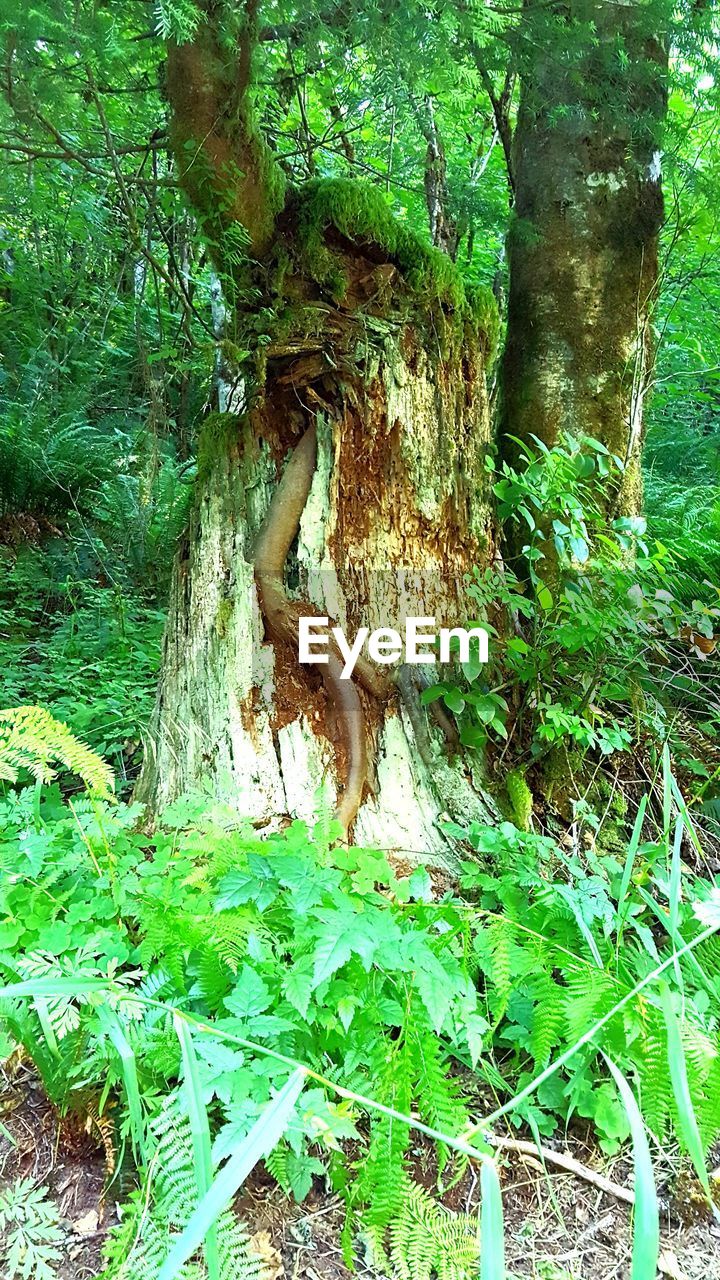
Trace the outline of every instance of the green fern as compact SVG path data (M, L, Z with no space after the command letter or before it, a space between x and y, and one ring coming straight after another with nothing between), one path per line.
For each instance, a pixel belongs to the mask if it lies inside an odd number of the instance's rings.
M643 1050L639 1073L640 1079L640 1102L644 1118L650 1131L657 1135L662 1135L668 1125L673 1103L672 1087L668 1067L668 1057L667 1040L664 1028L659 1019L653 1019L649 1029L643 1040Z
M536 1067L541 1070L548 1064L552 1048L561 1043L565 1015L563 998L556 982L547 970L540 967L527 983L527 990L533 1001L532 1021L528 1046Z
M264 1163L267 1170L287 1196L291 1195L291 1183L288 1168L288 1160L290 1149L285 1141L281 1140L265 1158Z
M450 1075L448 1055L443 1051L441 1040L433 1034L425 1019L415 1017L408 1030L409 1065L412 1072L414 1103L422 1121L442 1132L453 1136L462 1132L468 1122L468 1113L459 1096L459 1083ZM447 1147L438 1145L438 1167L441 1174L450 1156Z
M145 1171L143 1184L131 1198L126 1219L111 1235L106 1246L106 1268L99 1280L155 1280L177 1233L183 1229L198 1203L192 1141L189 1120L181 1108L180 1095L175 1093L166 1098L151 1127L154 1149ZM263 1270L260 1258L252 1252L243 1225L228 1211L217 1220L217 1236L220 1265L220 1280L262 1280ZM178 1274L175 1280L206 1280L205 1265L197 1261L186 1264Z
M479 1246L476 1222L467 1215L455 1215L439 1204L421 1187L407 1181L400 1210L390 1228L390 1256L396 1280L468 1280L478 1274Z
M499 1025L506 1012L509 1000L513 990L513 969L511 957L511 950L513 945L511 924L503 919L494 922L479 934L475 944L480 954L482 942L485 953L485 961L484 968L487 975L492 1001L492 1012L495 1025Z
M50 762L62 764L65 769L78 775L89 791L106 799L112 794L113 780L112 772L102 759L75 736L68 727L40 706L22 706L0 711L0 779L15 782L21 769L30 771L38 783L49 782L55 775Z
M409 1128L392 1117L377 1115L372 1118L369 1148L353 1188L353 1202L365 1206L362 1220L374 1258L379 1266L385 1263L385 1240L388 1227L400 1210L407 1186L406 1153L409 1143ZM410 1112L412 1099L407 1043L403 1040L398 1047L388 1050L386 1046L378 1047L370 1066L377 1099L406 1115Z
M605 1015L617 1001L619 992L608 973L596 968L581 968L566 973L566 987L564 993L564 1011L566 1026L566 1035L569 1043L578 1040L593 1023Z
M44 1188L36 1186L31 1178L19 1178L0 1193L0 1260L4 1263L3 1280L54 1280L57 1265L62 1261L63 1252L59 1246L65 1242L65 1232L61 1225L61 1216L55 1203L47 1198L47 1192Z

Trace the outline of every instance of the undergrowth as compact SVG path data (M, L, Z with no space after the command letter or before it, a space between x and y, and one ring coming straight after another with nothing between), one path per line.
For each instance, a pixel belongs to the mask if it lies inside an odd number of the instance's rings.
M118 584L100 583L74 560L62 563L49 551L27 548L18 555L0 560L0 656L4 707L20 706L36 702L40 694L43 706L108 760L116 774L119 790L130 783L137 769L154 699L164 615L152 598L146 600L126 591Z
M704 673L713 659L718 593L692 594L677 550L649 540L640 520L598 531L594 494L616 464L592 442L567 439L521 474L504 465L494 481L507 524L526 527L525 571L503 564L477 577L472 588L482 623L493 631L493 661L431 689L458 718L466 750L486 749L505 782L507 820L496 826L445 824L462 864L455 888L438 890L424 867L407 874L378 850L344 847L320 796L317 822L262 836L208 794L187 797L166 810L148 835L140 805L113 799L105 756L128 790L152 702L162 618L154 603L75 571L60 573L51 553L31 550L6 559L0 594L7 711L0 719L0 1013L3 1029L33 1062L57 1107L103 1118L117 1180L136 1180L106 1248L104 1280L256 1277L262 1267L231 1207L233 1193L258 1160L286 1194L301 1202L320 1181L345 1203L343 1250L349 1264L361 1243L374 1267L398 1277L465 1277L478 1273L478 1222L444 1208L441 1196L477 1163L482 1169L485 1276L504 1277L499 1189L486 1139L513 1125L547 1141L573 1124L589 1125L610 1157L633 1142L641 1194L657 1217L645 1132L656 1150L676 1143L711 1197L705 1158L720 1133L720 899L707 870L703 839L719 789L711 750L720 715ZM619 777L632 751L646 775L624 792ZM418 1130L431 1174L432 1190L418 1183Z
M169 808L152 837L138 831L140 808L82 795L66 802L57 785L8 790L0 804L0 970L7 986L26 984L2 1003L2 1024L35 1062L49 1096L63 1109L108 1108L114 1096L115 1145L138 1162L141 1184L109 1246L107 1280L131 1274L156 1278L168 1232L183 1232L198 1197L195 1113L187 1103L188 1059L176 1024L179 1015L192 1033L194 1078L208 1122L208 1162L217 1170L228 1168L298 1064L312 1073L265 1165L287 1193L302 1201L315 1179L323 1179L346 1200L348 1261L360 1230L377 1265L399 1275L472 1274L473 1233L414 1186L413 1123L435 1134L438 1188L462 1176L467 1162L461 1139L475 1118L510 1105L512 1123L552 1135L577 1116L591 1121L605 1150L614 1154L630 1134L630 1117L600 1049L634 1087L646 1125L659 1144L673 1137L697 1164L720 1131L717 1009L720 993L717 891L695 873L684 852L696 837L667 761L659 820L644 801L625 858L605 853L579 839L573 849L512 825L448 829L467 851L460 890L437 897L426 869L399 876L381 852L335 845L335 824L323 813L312 830L297 821L277 835L260 838L231 812L202 796ZM216 1245L242 1267L219 1275L254 1274L246 1238L233 1219L219 1219ZM363 1098L392 1108L395 1117L364 1107Z
M702 574L692 577L698 530L688 525L666 543L649 535L644 517L622 516L608 522L601 503L619 482L623 464L595 439L564 436L554 448L523 446L523 467L487 461L504 527L511 531L505 560L477 571L467 590L478 612L473 626L482 625L490 635L489 664L470 661L446 671L444 680L423 693L424 702L440 698L459 721L461 741L469 749L489 753L508 792L509 813L521 827L531 822L534 790L548 796L565 818L570 816L562 797L595 770L598 757L611 761L616 772L630 756L640 759L648 775L667 741L693 804L716 827L716 804L720 791L720 700L715 672L720 621L720 588Z

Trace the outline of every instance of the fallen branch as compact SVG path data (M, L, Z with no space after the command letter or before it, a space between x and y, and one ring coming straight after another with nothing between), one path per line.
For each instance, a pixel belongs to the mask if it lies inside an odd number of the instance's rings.
M624 1187L592 1169L573 1157L543 1146L539 1146L532 1141L498 1137L484 1135L489 1145L498 1150L513 1151L526 1156L540 1158L546 1163L551 1163L575 1175L608 1194L631 1205L635 1202L634 1192Z

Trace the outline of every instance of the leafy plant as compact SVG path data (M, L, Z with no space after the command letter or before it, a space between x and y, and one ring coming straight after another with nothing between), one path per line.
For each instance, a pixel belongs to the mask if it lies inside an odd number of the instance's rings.
M163 617L156 605L131 598L117 587L96 585L81 572L77 561L59 560L52 552L27 549L0 576L0 606L4 620L0 636L0 658L5 670L4 691L8 707L35 703L41 690L43 704L54 719L66 723L71 732L112 763L121 793L137 767L137 755L151 712L155 691Z
M56 720L43 708L34 705L0 711L0 779L16 782L21 769L25 769L35 776L37 783L48 782L54 775L49 762L61 763L67 770L78 775L88 790L106 798L112 790L112 773L102 759L77 739L64 724Z
M688 599L681 562L666 544L648 545L644 519L621 517L608 529L597 504L601 490L618 474L621 464L596 440L566 436L551 450L539 442L537 453L523 445L523 470L504 462L498 472L489 461L500 515L518 547L516 561L478 571L468 591L478 606L478 621L491 635L489 666L466 662L458 675L424 692L425 702L438 698L459 718L461 742L472 749L494 744L519 767L509 772L508 789L514 811L527 766L563 750L583 755L591 749L605 757L624 752L643 735L661 744L669 735L682 758L703 755L699 745L690 746L682 707L697 707L706 696L706 685L687 660L688 647L702 663L713 651L720 612L716 591L707 584ZM521 801L520 826L527 822L528 797ZM706 765L697 764L697 773L709 777Z
M62 1220L56 1205L47 1196L47 1192L28 1178L18 1178L13 1184L6 1187L0 1194L0 1255L3 1259L4 1269L3 1274L6 1280L55 1280L57 1264L63 1259L59 1246L65 1239L65 1232L60 1225Z
M390 1255L395 1275L401 1280L453 1280L476 1273L480 1254L480 1243L477 1225L468 1215L455 1215L436 1203L428 1193L418 1186L407 1183L398 1213L390 1228Z
M102 1274L103 1280L158 1280L170 1250L180 1237L198 1203L199 1195L198 1177L199 1173L190 1120L181 1094L173 1091L164 1101L149 1130L149 1156L140 1187L132 1194L121 1223L111 1234L106 1249L106 1267ZM194 1262L177 1266L172 1273L178 1280L189 1280L205 1273L213 1280L257 1280L262 1274L261 1262L249 1247L247 1233L234 1214L227 1212L220 1216L217 1224L213 1253L208 1255L207 1271L203 1273Z
M424 870L401 877L378 851L333 847L334 827L325 820L260 839L224 807L199 796L174 806L151 837L134 829L138 809L76 800L68 813L52 786L41 799L39 828L28 790L3 801L2 970L9 986L1 1008L5 1023L33 1056L51 1093L64 1107L114 1092L125 1100L117 1116L119 1140L133 1143L141 1161L146 1194L134 1199L108 1266L118 1266L134 1244L153 1276L167 1225L138 1234L140 1221L165 1222L165 1194L186 1205L180 1231L210 1187L208 1168L228 1167L297 1063L315 1077L265 1164L283 1187L301 1200L321 1173L346 1197L346 1247L361 1226L378 1258L430 1256L445 1231L463 1252L467 1228L412 1199L412 1126L433 1135L440 1178L458 1176L468 1153L461 1137L470 1123L464 1085L475 1071L508 1099L502 1110L548 1134L575 1115L591 1119L606 1151L617 1152L634 1123L622 1087L597 1051L600 1046L635 1089L643 1120L658 1137L672 1132L700 1163L720 1123L712 1100L720 1086L715 1020L720 965L708 889L680 860L678 830L694 840L694 828L667 765L661 831L648 831L647 804L642 804L625 859L602 849L602 822L594 825L595 843L566 848L550 837L513 826L451 828L477 855L463 867L463 894L431 900ZM657 977L675 990L682 981L681 1058ZM162 1183L175 1169L186 1191ZM358 1167L347 1143L362 1144ZM696 1117L692 1135L687 1125L688 1104ZM162 1147L165 1132L179 1163ZM367 1106L369 1119L359 1124L358 1109Z

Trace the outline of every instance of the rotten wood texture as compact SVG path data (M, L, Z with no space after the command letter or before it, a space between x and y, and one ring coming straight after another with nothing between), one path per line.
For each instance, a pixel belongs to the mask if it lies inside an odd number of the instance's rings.
M298 281L297 324L269 346L264 388L245 419L225 418L200 480L190 531L175 571L155 724L138 794L156 813L175 796L209 782L216 794L258 824L271 823L287 815L312 817L315 791L324 777L345 785L344 817L351 818L368 772L354 838L441 856L450 849L437 824L441 813L483 819L489 815L481 786L467 765L446 759L444 740L432 723L421 752L409 711L370 662L358 665L359 689L342 682L342 698L353 698L352 708L328 692L317 671L299 668L295 630L297 612L328 615L351 637L359 626L403 628L407 615L431 616L448 627L471 615L465 577L493 551L483 461L490 434L481 351L456 339L445 344L408 311L408 297L355 307L361 282L377 265L356 252L347 304L332 304ZM255 543L299 442L308 441L300 486L290 504L281 496L274 510L285 509L280 540ZM263 564L270 569L257 601L252 577ZM364 743L357 738L362 712L366 727ZM309 431L318 439L314 458Z
M255 546L254 559L256 584L264 618L271 638L298 646L298 607L306 614L307 605L296 605L291 601L284 583L284 567L290 547L297 534L301 517L309 496L316 465L316 427L312 422L296 447L274 494ZM343 662L334 648L330 646L324 663L320 665L320 673L342 731L345 764L343 790L335 813L346 833L356 816L367 781L368 769L365 719L361 702L353 680L342 678Z

